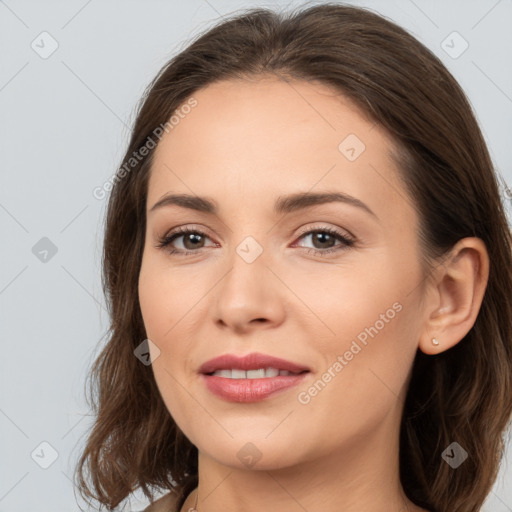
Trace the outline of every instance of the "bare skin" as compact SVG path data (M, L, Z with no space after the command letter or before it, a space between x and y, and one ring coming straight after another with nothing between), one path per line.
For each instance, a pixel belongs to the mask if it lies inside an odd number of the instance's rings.
M147 335L161 352L152 365L157 384L171 416L199 451L199 512L274 511L343 512L427 512L406 498L398 475L399 427L411 369L417 349L433 356L456 345L473 326L484 294L488 273L488 255L480 239L464 238L454 247L450 257L425 280L418 238L418 216L390 157L391 140L381 128L365 118L348 100L323 85L301 82L284 83L268 77L261 80L218 82L194 94L198 105L165 136L158 145L149 182L146 239L139 281L139 298ZM311 370L303 384L254 403L232 403L210 393L197 371L204 362L223 353L243 355L257 351L309 366ZM298 192L321 193L329 190L351 195L371 209L341 202L331 202L283 214L272 212L277 197ZM154 204L168 193L209 197L219 205L215 215L171 205L150 211ZM235 251L250 235L263 250L250 264ZM156 248L160 238L182 226L201 233L193 240L183 234L165 248ZM250 443L256 447L261 457L250 468L240 456ZM354 240L351 246L330 235L316 241L311 231L324 233L326 227ZM354 138L340 150L339 144L353 133L366 147L361 153ZM194 506L197 491L191 492L180 512ZM309 391L318 380L329 381L318 392ZM333 369L339 355L344 360L341 371ZM361 350L349 356L355 340ZM171 248L191 254L169 254ZM441 345L432 345L433 336Z

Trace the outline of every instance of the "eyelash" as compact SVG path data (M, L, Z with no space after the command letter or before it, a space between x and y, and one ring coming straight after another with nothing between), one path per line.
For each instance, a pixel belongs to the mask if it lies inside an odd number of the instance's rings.
M354 245L355 241L337 230L332 228L324 227L303 232L299 237L299 239L311 234L318 233L327 233L333 236L338 240L342 242L342 246L336 246L339 248L332 248L324 250L305 248L301 248L311 254L319 255L323 256L331 253L345 250ZM184 250L168 247L175 239L188 234L194 234L206 237L208 236L201 231L187 228L178 228L177 230L161 238L156 246L159 249L166 249L168 253L181 256L186 256L198 253L201 250Z

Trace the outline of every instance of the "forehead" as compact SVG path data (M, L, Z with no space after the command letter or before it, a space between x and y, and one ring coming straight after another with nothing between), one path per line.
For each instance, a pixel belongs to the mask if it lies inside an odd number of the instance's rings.
M297 191L339 190L375 204L395 201L405 194L398 179L396 167L390 153L394 142L381 127L369 119L341 94L326 85L302 81L286 82L272 78L216 82L192 95L198 104L192 109L188 109L162 138L156 149L148 191L148 208L166 192L189 193L217 198L220 204L242 197L247 204L260 204L279 195Z
M381 146L385 152L390 142L383 130L376 129L376 124L371 121L346 98L338 92L324 84L301 81L287 82L273 78L264 77L250 80L233 80L216 82L193 94L197 106L186 114L173 118L178 121L163 138L157 153L164 147L176 153L181 144L194 141L199 149L231 158L257 154L259 159L276 152L281 156L284 151L292 149L296 153L298 144L307 143L306 148L318 148L319 144L338 155L338 145L346 134L355 133L362 141ZM194 156L201 156L198 150Z

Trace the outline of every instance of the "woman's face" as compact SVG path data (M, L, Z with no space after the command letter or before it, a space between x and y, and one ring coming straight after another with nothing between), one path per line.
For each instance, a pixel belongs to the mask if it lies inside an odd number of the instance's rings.
M418 219L390 156L391 141L380 127L365 119L346 99L325 86L306 82L284 83L271 78L258 81L221 81L193 94L197 104L178 117L157 146L148 189L146 238L139 283L140 304L148 339L158 348L152 350L154 376L162 397L173 419L201 453L227 466L267 469L288 466L340 451L348 458L357 450L395 447L406 387L422 328L421 298L424 291L417 234ZM254 353L280 358L310 371L294 376L271 377L272 373L224 373L206 377L200 369L210 359L229 354L240 357ZM174 200L152 209L166 195L190 195L189 206L205 206L198 198L206 198L215 205L215 212L178 205ZM176 234L177 229L187 229L196 234L179 234L165 247L156 247L165 236ZM348 200L315 201L318 194L338 194ZM284 198L299 194L314 194L310 202ZM255 365L273 367L281 363L252 360Z

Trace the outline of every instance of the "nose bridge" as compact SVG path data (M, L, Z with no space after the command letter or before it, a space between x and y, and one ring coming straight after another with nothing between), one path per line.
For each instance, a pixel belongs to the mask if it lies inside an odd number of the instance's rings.
M235 246L230 261L231 269L229 273L226 277L236 293L242 295L246 292L260 294L260 288L268 287L267 278L270 273L267 267L268 261L268 251L253 235L247 235ZM246 290L243 288L251 288Z
M276 320L282 312L283 305L279 300L280 295L275 288L275 277L267 267L270 263L268 250L253 235L246 235L235 247L230 259L230 268L217 292L217 318L222 320L224 324L235 326L239 329L253 320Z

